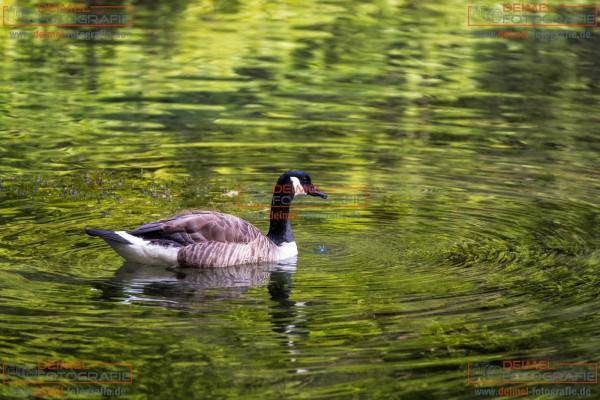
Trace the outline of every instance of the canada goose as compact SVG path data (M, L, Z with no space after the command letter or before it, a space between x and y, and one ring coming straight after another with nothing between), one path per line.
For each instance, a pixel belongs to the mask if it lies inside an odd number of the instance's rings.
M302 171L291 170L281 175L274 186L271 208L269 233L265 236L253 225L235 216L212 211L188 211L164 220L144 224L131 231L116 231L85 228L88 235L101 237L120 255L128 261L136 263L186 267L226 267L234 265L279 261L296 256L298 252L291 230L289 211L293 198L300 195L309 195L327 198L326 194L318 191L312 183L309 175Z

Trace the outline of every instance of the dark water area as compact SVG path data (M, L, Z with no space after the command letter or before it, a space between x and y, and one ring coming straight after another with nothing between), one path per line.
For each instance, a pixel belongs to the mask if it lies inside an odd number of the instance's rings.
M131 364L134 384L124 386L127 398L207 398L299 399L352 398L461 399L475 397L473 385L467 385L468 363L520 359L589 362L600 360L600 215L600 154L600 35L595 29L588 38L520 39L486 37L484 28L467 28L465 3L453 1L320 1L287 2L223 1L132 1L135 22L102 39L10 37L11 28L0 30L0 358L6 362L33 365L41 359ZM271 189L278 175L289 169L304 169L329 197L326 203L307 198L297 201L292 224L300 255L292 264L179 272L126 264L101 241L84 236L84 226L127 229L187 209L211 209L238 215L267 232ZM1 398L29 398L31 386L0 385Z

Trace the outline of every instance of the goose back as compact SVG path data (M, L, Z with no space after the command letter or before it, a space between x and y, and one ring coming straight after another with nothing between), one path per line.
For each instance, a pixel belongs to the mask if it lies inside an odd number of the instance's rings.
M250 243L258 237L264 236L255 226L235 216L218 212L197 210L198 211L187 211L166 219L141 225L129 233L147 240L152 240L178 246L186 246L192 244L208 242L237 243Z

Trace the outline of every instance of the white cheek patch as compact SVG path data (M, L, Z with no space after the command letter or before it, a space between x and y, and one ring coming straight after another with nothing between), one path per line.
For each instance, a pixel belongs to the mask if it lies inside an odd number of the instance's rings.
M297 177L291 177L292 184L294 189L294 196L302 195L306 195L304 188Z

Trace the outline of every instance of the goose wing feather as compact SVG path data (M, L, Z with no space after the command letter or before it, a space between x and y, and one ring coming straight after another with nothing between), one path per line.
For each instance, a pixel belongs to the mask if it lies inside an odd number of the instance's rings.
M144 224L128 233L145 239L181 247L200 243L243 244L252 242L259 238L267 239L255 226L235 216L212 211L187 211L170 218L154 222Z

